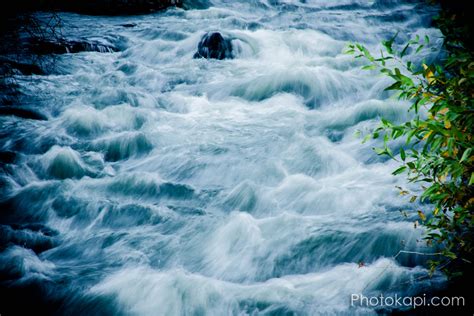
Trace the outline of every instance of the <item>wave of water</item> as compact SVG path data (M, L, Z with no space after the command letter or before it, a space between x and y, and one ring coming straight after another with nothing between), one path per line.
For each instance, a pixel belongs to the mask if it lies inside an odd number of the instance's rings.
M395 185L406 186L402 179L389 175L396 165L373 154L374 141L363 144L354 135L356 131L375 127L380 116L399 121L408 117L407 108L383 92L390 80L359 69L362 63L342 53L348 41L360 41L376 52L380 41L398 32L400 44L416 34L431 36L433 45L440 45L441 34L429 24L437 9L415 1L307 0L268 0L240 1L187 1L184 9L173 9L150 15L131 17L92 17L63 13L65 37L74 39L79 36L120 48L122 52L66 54L57 58L57 71L49 76L17 77L21 90L49 120L37 121L1 116L2 149L17 152L15 163L2 163L1 188L2 249L0 263L4 284L15 288L37 285L46 302L59 300L61 313L104 313L148 315L213 315L370 314L376 311L350 305L350 293L414 295L444 281L440 275L426 281L423 257L408 255L392 258L399 250L424 250L420 229L413 229L414 217L404 218L399 211L420 208L399 197ZM192 59L200 39L207 31L218 31L232 40L234 59L222 60Z

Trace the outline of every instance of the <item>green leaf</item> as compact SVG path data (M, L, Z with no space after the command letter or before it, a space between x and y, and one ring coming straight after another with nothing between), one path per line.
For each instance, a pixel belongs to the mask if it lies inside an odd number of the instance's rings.
M356 44L357 47L369 61L374 61L374 57L371 55L367 48L362 45L358 44Z
M377 68L377 66L375 65L366 65L361 68L364 70L372 70Z
M399 78L401 74L400 69L398 68L393 69L395 70L395 74L397 78L398 77Z
M411 78L408 77L402 74L399 75L399 76L403 84L407 86L414 86L414 84Z
M411 44L417 44L419 41L419 35L416 35L415 39L412 39L408 42Z
M400 167L394 171L393 170L392 175L397 175L403 173L406 169L408 167L404 166L402 166Z
M384 91L395 90L400 90L401 86L401 82L400 81L396 81L396 82L389 86L384 89Z
M461 163L464 162L468 157L469 159L470 153L471 155L472 148L469 148L465 150L460 161Z
M378 155L382 155L386 154L386 150L382 148L373 148L373 149L377 154Z
M384 118L381 118L381 120L384 126L389 127L393 125L386 119Z
M404 57L410 45L410 43L407 43L405 47L403 49L400 54L400 57Z
M471 173L471 175L468 185L470 185L474 184L474 173Z
M456 254L452 253L454 252L448 251L446 250L443 254L447 257L452 258L450 259L455 259L457 258Z
M371 139L372 135L368 134L369 135L364 136L364 139L363 137L362 143L366 143L367 141Z
M392 47L395 40L398 35L398 31L390 40L384 41L383 40L382 44L386 49L389 54L393 54L393 49Z
M404 149L402 147L400 150L400 156L403 161L405 161L406 157L406 154Z

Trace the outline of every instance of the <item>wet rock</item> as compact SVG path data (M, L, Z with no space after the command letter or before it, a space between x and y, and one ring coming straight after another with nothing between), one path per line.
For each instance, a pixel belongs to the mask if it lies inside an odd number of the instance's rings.
M53 248L55 245L55 243L51 236L44 234L40 231L36 231L25 228L12 227L7 225L0 225L0 244L5 245L18 245L28 249L32 250L36 253L40 253L46 250Z
M9 151L0 151L0 164L8 164L13 163L16 159L17 156L15 152Z
M83 14L112 16L117 15L123 15L144 14L157 11L164 10L170 7L183 7L183 0L65 0L20 0L22 1L10 2L8 6L4 6L3 10L0 14L10 16L23 12L32 12L36 11L53 12L61 11L66 12L74 12ZM205 0L192 0L200 2Z
M47 120L46 116L30 109L25 108L21 108L10 106L0 106L0 116L15 116L26 119L41 120Z
M220 59L219 60L230 58L233 58L232 47L230 39L226 39L218 32L211 32L204 35L198 45L198 51L195 53L194 58Z
M59 235L59 232L47 226L40 223L28 223L26 224L15 224L9 225L13 228L11 229L20 230L29 230L36 233L39 233L48 237L53 237Z
M0 105L10 106L16 102L20 94L20 92L16 89L17 87L14 83L8 82L4 82L7 80L0 80ZM5 76L4 74L0 74L0 76Z
M80 0L58 1L53 0L53 7L60 10L76 12L85 14L102 15L119 15L142 14L166 9L166 8L174 6L181 7L184 1L180 0L123 0L119 1L113 0Z
M137 24L135 23L125 23L120 25L123 27L128 28L132 28L137 26Z
M80 53L78 52L96 52L107 53L116 52L119 50L112 46L96 42L84 41L70 41L66 40L54 41L48 41L46 40L42 41L36 40L31 43L31 50L35 53L40 55L53 54Z
M32 74L39 75L43 75L44 73L42 69L37 65L18 62L10 60L3 58L0 57L0 74L9 74L34 75Z

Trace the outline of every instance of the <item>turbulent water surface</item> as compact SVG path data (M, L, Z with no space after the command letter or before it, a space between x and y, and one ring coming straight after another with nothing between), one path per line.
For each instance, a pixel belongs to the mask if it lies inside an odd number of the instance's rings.
M57 56L53 75L15 78L27 104L46 116L48 120L27 120L12 116L1 116L1 149L17 152L16 160L2 163L1 175L2 239L7 242L0 255L3 283L14 288L36 286L46 302L55 301L61 313L119 313L140 315L369 314L376 310L350 306L351 293L415 295L443 281L441 277L426 279L421 257L404 254L392 259L401 250L422 250L421 231L413 228L414 217L403 217L399 211L419 208L398 195L395 185L405 186L403 182L390 174L397 164L373 154L374 140L364 144L353 134L375 127L380 116L399 121L407 117L407 108L383 91L391 80L360 69L362 62L342 53L348 41L360 41L376 52L379 42L399 32L399 44L417 34L430 36L432 45L440 45L440 33L430 25L436 9L414 1L310 0L261 0L246 1L210 0L145 16L105 18L62 13L64 37L73 41L79 37L119 48L119 52L87 52ZM218 60L193 58L202 35L213 30L232 40L232 59Z

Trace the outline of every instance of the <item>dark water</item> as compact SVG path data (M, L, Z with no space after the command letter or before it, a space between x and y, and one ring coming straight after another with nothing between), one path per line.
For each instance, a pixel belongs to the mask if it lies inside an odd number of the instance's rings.
M407 187L402 178L390 176L397 163L378 158L371 149L377 142L362 143L354 134L375 127L381 115L394 121L407 119L407 108L382 90L391 82L375 73L360 70L362 63L342 53L348 41L359 41L377 52L380 41L399 33L400 44L416 34L430 36L433 47L441 45L441 33L430 25L436 9L416 2L344 0L272 1L215 1L188 4L188 10L172 9L152 15L110 18L63 14L65 37L73 40L81 37L122 49L115 53L90 52L57 56L55 75L16 78L21 90L48 120L27 120L9 116L0 117L1 149L18 152L15 159L5 160L1 168L2 248L0 264L4 286L12 287L9 293L17 298L32 293L52 310L67 314L198 315L344 315L376 313L371 309L350 307L351 293L415 295L444 282L440 275L426 281L422 257L405 254L393 259L399 250L425 250L420 238L421 230L412 228L415 217L404 218L399 211L423 208L399 196L395 185ZM218 31L232 40L234 58L225 60L193 59L198 43L206 31Z

